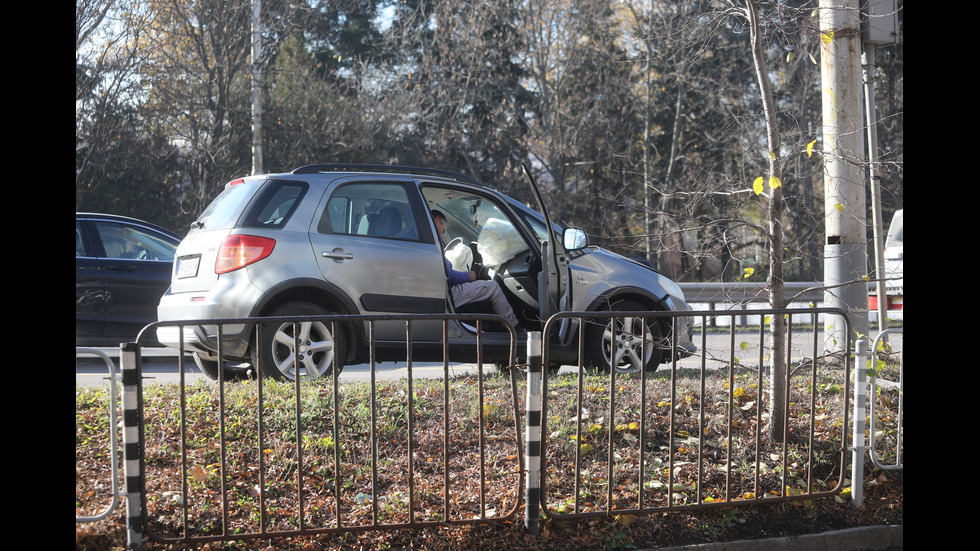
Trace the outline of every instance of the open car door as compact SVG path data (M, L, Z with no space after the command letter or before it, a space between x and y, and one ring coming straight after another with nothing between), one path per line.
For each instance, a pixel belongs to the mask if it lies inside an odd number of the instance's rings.
M538 293L541 320L545 321L562 310L567 301L563 299L567 291L567 258L563 243L554 234L552 221L535 180L525 163L522 165L523 172L534 195L540 213L544 216L546 226L551 239L543 240L541 244L540 258L542 259L542 269L539 274Z

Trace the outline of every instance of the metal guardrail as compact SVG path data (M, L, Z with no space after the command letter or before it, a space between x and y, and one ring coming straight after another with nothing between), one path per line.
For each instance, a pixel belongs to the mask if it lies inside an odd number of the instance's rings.
M119 486L117 420L118 398L116 383L118 378L115 365L110 357L102 351L95 349L76 347L76 360L79 355L95 355L104 361L108 370L110 384L109 399L109 442L108 446L111 478L110 489L111 496L110 503L104 508L102 512L91 516L76 516L76 523L96 522L109 517L115 510L119 503Z
M686 302L693 305L707 305L707 310L725 312L741 310L741 314L737 316L710 317L705 320L709 327L718 327L720 321L727 319L731 324L740 326L758 325L759 314L752 305L757 305L760 309L768 308L769 290L765 283L749 282L693 282L678 284L684 293ZM822 304L825 299L822 282L784 282L784 294L789 307L811 308Z
M768 287L765 283L755 282L684 282L678 284L683 291L687 302L708 304L729 303L736 305L768 301ZM825 282L783 282L785 299L793 304L802 302L815 305L823 302L825 298ZM867 286L870 295L876 294L877 290L874 283L859 283Z
M768 301L769 288L765 283L739 282L689 282L678 284L683 291L687 302L714 305L720 303L730 303L736 305L743 305L748 303ZM784 292L787 299L793 302L820 303L824 300L823 283L817 282L784 282Z

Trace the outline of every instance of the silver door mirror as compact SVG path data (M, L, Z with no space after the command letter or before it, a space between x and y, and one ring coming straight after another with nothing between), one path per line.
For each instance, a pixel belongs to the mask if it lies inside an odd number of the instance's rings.
M566 251L569 251L582 249L588 246L588 237L586 233L583 229L575 227L571 227L564 230L563 237L563 244Z

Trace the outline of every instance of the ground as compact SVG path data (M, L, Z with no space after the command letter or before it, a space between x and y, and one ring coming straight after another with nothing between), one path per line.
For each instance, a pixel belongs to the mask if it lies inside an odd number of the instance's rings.
M569 550L657 548L700 543L810 534L853 527L903 524L903 475L899 473L885 475L879 473L867 488L863 507L857 508L848 502L840 503L832 499L823 499L809 505L781 504L748 508L721 509L700 514L672 513L629 519L598 519L571 523L543 522L539 537L527 535L520 522L478 527L448 527L440 529L405 530L390 532L370 532L354 535L299 538L273 542L267 541L241 542L229 548L248 549L352 550L385 549L405 549L458 550L462 549ZM111 520L96 525L76 525L76 549L85 550L125 549L125 532L121 514ZM229 545L213 543L197 547L201 549L228 549ZM172 549L172 546L149 544L147 549Z
M697 510L681 509L649 515L592 516L582 520L543 519L537 536L525 531L522 507L511 518L480 525L442 525L426 528L198 544L197 549L269 549L334 550L413 549L441 550L492 549L535 550L649 549L692 544L810 534L855 527L903 524L903 472L881 471L865 465L863 507L854 507L847 491L814 500L766 503L744 497L753 484L751 475L733 479L736 505ZM645 421L636 423L640 396L630 382L616 383L618 416L614 421L604 412L610 392L602 377L587 381L585 391L578 391L575 378L550 380L547 434L552 437L550 464L573 464L577 441L590 448L582 469L601 474L610 445L626 481L637 463L637 434L644 433L644 463L665 456L680 466L671 482L685 483L676 500L718 496L718 465L754 462L754 446L767 446L755 374L749 371L731 378L720 376L708 381L703 389L666 379L647 381ZM236 423L256 409L253 387L242 385L224 395L225 433L231 444L219 460L214 442L218 402L212 387L194 387L183 398L187 413L184 426L176 422L176 393L168 389L150 391L145 395L146 455L151 521L158 530L180 530L185 512L214 526L222 488L215 464L227 464L228 495L239 498L228 522L247 531L254 525L255 446L237 444L253 440L248 422ZM481 409L470 378L449 384L452 421L444 424L443 383L418 384L413 391L415 479L433 487L425 499L416 485L418 515L440 512L443 443L452 442L448 472L459 473L460 480L480 480L472 421L482 409L488 461L501 466L499 486L512 489L489 496L495 510L512 510L518 460L503 435L514 432L507 379L488 382ZM811 426L816 437L814 469L807 471L805 458L788 462L797 489L809 478L821 489L837 487L841 460L849 461L841 423L832 419L847 408L837 371L828 368L815 386L805 378L796 386L791 413L791 446L788 456L798 454ZM382 477L385 495L404 495L406 411L403 387L380 385L372 399L366 388L347 389L340 395L338 423L348 432L337 437L348 468L372 454L364 445L364 404L377 403L379 454L390 462ZM290 385L266 387L267 443L261 453L269 465L263 483L266 497L283 510L295 509L295 418L291 417ZM97 511L106 494L103 443L95 441L107 432L108 420L99 392L76 389L76 511ZM329 436L333 407L330 389L313 387L303 400L305 483L317 482L306 499L330 505L333 480L317 473L332 473L334 442ZM76 525L76 549L95 550L124 549L127 544L123 509L106 521ZM371 498L359 500L371 487L367 476L362 487L353 479L343 508L362 520ZM185 461L193 506L187 510L162 497L180 488L179 467ZM550 483L558 496L575 485L567 469L552 469ZM705 478L694 493L690 468L703 447ZM727 438L744 438L748 446L728 456L724 449ZM778 494L780 481L771 472L763 477L767 493ZM296 525L282 514L268 523L284 530ZM580 505L601 511L602 491ZM649 469L644 481L653 483L667 471ZM474 502L472 487L459 490L460 501ZM180 441L186 443L186 461L176 452ZM175 549L180 547L153 543L147 549ZM581 415L576 395L592 416ZM779 448L769 448L763 455L777 457ZM586 480L582 488L604 481Z

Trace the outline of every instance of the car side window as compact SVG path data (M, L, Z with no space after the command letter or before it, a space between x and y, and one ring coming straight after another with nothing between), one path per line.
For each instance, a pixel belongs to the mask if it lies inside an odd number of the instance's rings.
M83 229L80 222L76 220L76 257L93 257L93 255L86 245L83 235Z
M317 227L319 233L330 233L410 240L417 241L419 236L415 213L404 185L396 183L356 183L345 185L337 189L328 201Z
M175 253L175 246L168 241L146 229L138 226L114 222L96 221L94 225L96 229L96 233L102 244L107 258L120 258L125 259L173 261Z
M450 190L434 186L425 188L423 194L428 202L447 218L447 228L445 238L447 245L453 238L461 238L464 243L477 243L484 262L488 266L496 267L503 264L529 248L528 244L508 214L492 199L470 193L461 195Z

